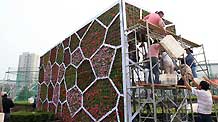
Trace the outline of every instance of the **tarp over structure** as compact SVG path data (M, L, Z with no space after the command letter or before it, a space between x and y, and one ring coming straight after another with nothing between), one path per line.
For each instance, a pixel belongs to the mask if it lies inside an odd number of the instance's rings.
M55 112L59 118L63 118L63 122L79 122L102 121L102 122L117 121L121 122L125 121L124 103L125 96L124 94L127 81L123 81L122 66L122 47L121 42L123 25L128 28L137 24L140 18L148 13L145 11L127 3L125 3L126 8L122 9L120 4L119 2L99 16L92 20L79 30L75 32L70 36L65 39L43 55L40 59L39 85L37 107L39 110ZM126 23L123 23L123 18L126 18ZM124 9L126 14L121 13ZM175 31L175 28L171 29Z

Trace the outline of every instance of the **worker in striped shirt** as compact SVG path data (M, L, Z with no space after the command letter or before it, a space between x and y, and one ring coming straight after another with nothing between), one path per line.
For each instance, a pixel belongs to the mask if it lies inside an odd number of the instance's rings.
M187 80L185 80L185 84L187 89L191 91L192 91L193 94L197 96L197 100L198 106L197 110L198 114L198 122L212 122L212 118L211 115L213 102L212 97L212 95L209 89L210 89L210 84L206 81L201 81L197 88L197 89L193 87L190 86ZM192 80L194 84L198 84L193 80Z

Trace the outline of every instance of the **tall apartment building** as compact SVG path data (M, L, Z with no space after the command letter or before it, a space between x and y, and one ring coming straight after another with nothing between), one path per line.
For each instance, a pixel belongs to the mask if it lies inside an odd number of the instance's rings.
M19 61L17 74L16 83L16 90L19 95L20 93L20 91L27 90L27 89L31 91L35 91L36 89L37 88L33 88L36 86L38 79L39 63L40 59L38 55L33 53L25 52L23 54L19 56Z

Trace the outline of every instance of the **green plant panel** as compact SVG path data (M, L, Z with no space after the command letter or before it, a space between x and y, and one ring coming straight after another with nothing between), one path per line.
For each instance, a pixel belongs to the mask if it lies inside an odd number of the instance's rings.
M92 115L94 117L98 120L99 119L108 112L110 111L115 107L118 95L108 79L102 79L98 80L85 92L83 96L84 98L84 105L83 105Z
M39 73L39 81L37 82L42 83L44 80L44 66L42 66L44 65L40 66Z
M64 81L63 79L60 85L60 101L63 103L66 99L66 90Z
M72 122L72 119L69 108L67 104L67 103L66 101L63 105L62 112L63 122Z
M64 48L67 48L69 45L69 41L70 37L66 38L63 42Z
M130 4L126 3L125 6L126 4L126 13L127 27L128 28L137 24L140 18L140 9Z
M64 49L61 43L60 45L59 43L58 47L58 51L56 61L59 65L63 62L64 54Z
M109 47L103 46L94 56L91 60L96 74L99 77L109 76L108 75L111 64L113 56L115 52L114 49L113 49Z
M65 50L64 53L64 63L66 67L70 64L70 59L71 61L70 57L71 55L70 56L70 52L69 48Z
M118 115L119 113L120 122L124 122L124 98L122 97L120 97L118 108Z
M44 55L43 56L43 64L46 65L49 63L50 51L49 51Z
M55 117L53 113L49 112L33 111L35 112L27 111L15 111L17 112L12 112L10 115L10 122L53 122L55 121Z
M110 24L114 17L118 14L119 10L119 4L118 4L114 6L99 17L98 18L99 20L107 26Z
M52 67L52 75L51 80L54 85L56 84L58 76L59 66L55 63Z
M89 61L88 60L84 60L80 66L78 67L77 72L77 85L82 91L85 90L86 87L90 85L90 83L92 83L94 81L95 77L93 72Z
M42 85L41 83L40 96L40 97L43 102L46 98L47 94L47 86L43 83Z
M73 88L69 91L67 93L67 101L69 105L70 110L72 115L74 115L77 110L81 107L82 101L82 95L79 90L75 87Z
M52 100L55 105L59 104L58 103L60 90L60 86L57 82L54 88L53 95L53 96Z
M60 83L61 82L64 75L65 69L65 68L64 64L61 64L59 69L58 76L58 82Z
M51 64L54 64L55 60L56 60L57 48L58 47L55 47L51 49L50 60Z
M54 89L52 84L50 83L48 86L48 101L52 101L53 93L53 89Z
M54 113L55 113L56 109L56 107L53 103L49 103L49 106L48 111Z
M144 10L142 10L142 19L150 13Z
M79 45L80 40L78 38L75 33L71 35L70 42L70 51L73 52Z
M69 65L66 70L65 74L65 78L67 89L69 89L75 85L76 75L76 69L71 65Z
M71 55L72 59L71 57L72 60L72 64L76 65L74 66L78 66L78 65L83 59L82 54L79 48Z
M89 30L86 34L82 41L81 42L81 48L85 56L85 57L90 58L91 55L102 45L105 33L105 29L106 30L103 26L101 26L96 20L91 26Z
M122 74L122 59L121 48L119 48L116 53L114 63L113 61L112 69L110 75L110 77L114 83L121 94L123 93L123 89Z
M84 110L81 109L73 118L72 122L94 122L87 114Z
M120 16L118 16L109 28L107 33L105 43L116 46L121 45L121 41L120 28Z
M102 122L118 122L117 117L116 111L114 111L104 119L103 120ZM122 122L122 121L121 120L121 122Z
M91 23L92 22L89 23L82 28L78 31L76 33L80 36L78 37L82 38L87 30Z

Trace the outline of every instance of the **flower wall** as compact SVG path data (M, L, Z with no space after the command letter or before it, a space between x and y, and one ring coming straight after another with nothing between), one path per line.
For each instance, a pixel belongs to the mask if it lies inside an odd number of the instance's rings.
M86 24L86 25L65 39L50 50L40 57L40 68L39 73L37 106L38 110L54 112L56 116L64 122L124 122L124 96L123 92L122 69L121 34L120 30L123 23L120 23L120 11L119 4L116 4L102 14ZM150 13L130 4L126 3L126 20L127 28L131 27L138 23L138 20ZM174 31L175 25L168 29ZM166 20L163 21L170 24L170 22Z
M55 112L56 116L66 122L96 122L94 121L111 122L124 121L123 94L122 69L121 37L120 30L120 21L119 4L117 4L87 24L79 30L66 38L60 43L47 52L40 59L39 88L38 99L37 106L39 110Z

